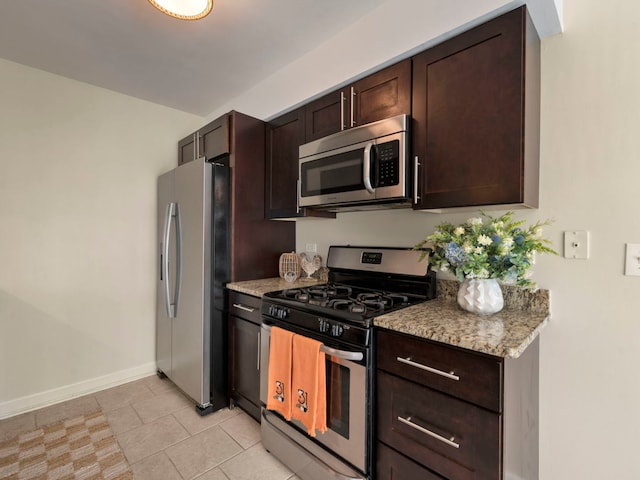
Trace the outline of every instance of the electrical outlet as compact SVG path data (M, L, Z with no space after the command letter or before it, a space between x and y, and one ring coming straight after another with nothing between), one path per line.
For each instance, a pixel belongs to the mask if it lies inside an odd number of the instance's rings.
M589 237L587 231L566 231L564 234L564 257L568 259L588 259L588 243Z
M630 276L640 276L640 244L635 244L627 243L626 246L625 274L625 275Z
M307 242L305 251L310 252L314 252L314 254L317 250L317 244L315 243L308 243Z

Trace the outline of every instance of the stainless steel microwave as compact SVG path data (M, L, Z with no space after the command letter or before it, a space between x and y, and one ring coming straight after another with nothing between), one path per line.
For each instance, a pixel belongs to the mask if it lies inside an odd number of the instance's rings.
M391 118L349 129L303 145L299 146L299 170L298 197L300 207L311 207L331 211L360 210L411 206L408 127L410 118L406 115L400 115Z

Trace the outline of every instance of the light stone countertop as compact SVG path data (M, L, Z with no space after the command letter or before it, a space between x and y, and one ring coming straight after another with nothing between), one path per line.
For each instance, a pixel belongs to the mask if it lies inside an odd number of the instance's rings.
M293 282L288 282L282 278L278 277L265 279L235 282L231 282L226 285L228 289L251 295L258 297L262 297L265 293L320 284L327 283L318 279L306 280L299 279Z
M518 358L539 334L550 319L548 290L537 290L533 292L514 287L502 286L505 305L504 310L492 315L479 315L467 312L458 306L456 298L458 282L452 281L438 280L438 298L433 300L382 315L374 319L375 326L483 353L506 358Z
M502 311L490 316L477 315L464 311L457 305L456 298L458 281L438 280L438 298L373 318L375 326L499 357L518 358L549 321L549 290L539 290L532 292L513 287L502 286L506 306ZM288 282L280 277L228 283L228 289L259 297L269 292L325 283L319 280L312 281L302 280Z

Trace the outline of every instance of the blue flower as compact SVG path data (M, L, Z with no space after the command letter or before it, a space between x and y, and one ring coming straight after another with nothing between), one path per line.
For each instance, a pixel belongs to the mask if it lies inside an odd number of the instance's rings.
M454 242L449 242L445 248L445 257L449 262L449 263L455 267L463 265L467 261L467 256L462 247Z
M517 245L521 245L523 244L525 240L523 235L522 234L518 234L518 235L514 237L514 241Z
M500 244L502 240L501 236L496 234L494 234L491 238L494 244Z

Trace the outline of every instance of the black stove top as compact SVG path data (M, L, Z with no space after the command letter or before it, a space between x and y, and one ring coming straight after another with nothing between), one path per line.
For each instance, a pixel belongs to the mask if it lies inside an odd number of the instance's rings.
M264 297L276 304L285 305L292 308L338 318L347 321L365 326L369 324L368 319L411 305L425 301L428 297L413 294L370 289L335 283L288 289L276 292L267 293Z
M305 286L267 293L263 297L262 305L263 323L277 325L300 333L311 332L320 337L326 337L358 345L368 345L374 318L387 313L435 298L436 275L428 268L428 264L419 261L420 253L409 249L397 249L385 247L347 247L330 247L327 265L330 269L328 284Z

